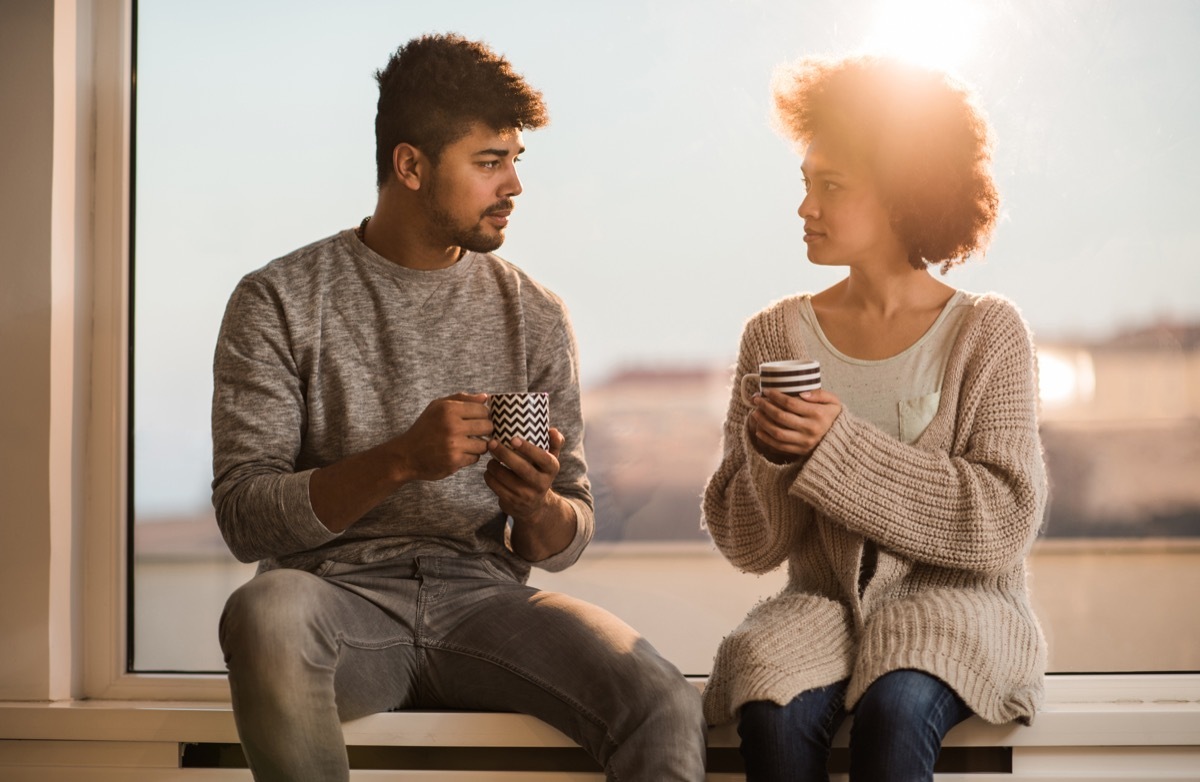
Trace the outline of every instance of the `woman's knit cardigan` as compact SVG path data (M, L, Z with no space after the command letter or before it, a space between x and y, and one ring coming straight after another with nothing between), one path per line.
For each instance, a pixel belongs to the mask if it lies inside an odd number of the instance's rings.
M741 570L764 574L788 560L789 582L779 594L757 605L720 646L704 696L705 716L711 725L732 720L743 703L759 700L785 704L802 691L850 678L845 707L852 709L871 682L894 669L919 669L948 682L974 712L990 722L1030 721L1042 699L1046 644L1027 597L1025 560L1042 522L1047 486L1037 422L1036 369L1029 332L1016 307L999 296L971 294L971 307L948 357L938 411L916 443L908 446L844 409L807 461L781 466L767 461L750 445L746 431L747 408L735 383L724 432L723 461L707 484L703 502L704 521L721 553ZM809 357L800 339L799 296L775 303L752 318L744 330L735 381L765 361ZM879 545L875 572L860 597L857 583L865 538Z

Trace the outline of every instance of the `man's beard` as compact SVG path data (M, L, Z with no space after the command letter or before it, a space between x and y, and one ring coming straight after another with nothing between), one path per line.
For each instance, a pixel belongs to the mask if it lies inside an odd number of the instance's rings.
M512 202L507 200L491 206L474 225L465 226L457 222L452 214L441 205L438 198L438 189L435 182L431 182L430 187L425 190L425 205L431 225L439 235L439 240L444 240L450 246L457 246L471 252L484 253L493 252L503 244L504 236L499 232L492 234L486 233L482 225L483 216L494 210L507 208L512 209Z

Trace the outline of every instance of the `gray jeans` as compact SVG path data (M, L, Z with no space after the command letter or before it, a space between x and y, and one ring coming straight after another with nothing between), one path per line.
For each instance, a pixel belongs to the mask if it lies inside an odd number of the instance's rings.
M421 557L372 565L330 564L316 574L287 568L259 574L229 597L221 622L220 639L228 668L237 728L247 758L257 781L348 780L347 756L340 721L398 708L445 708L519 712L536 716L574 739L604 767L608 780L703 780L706 732L698 692L633 629L603 609L566 596L521 585L489 558Z

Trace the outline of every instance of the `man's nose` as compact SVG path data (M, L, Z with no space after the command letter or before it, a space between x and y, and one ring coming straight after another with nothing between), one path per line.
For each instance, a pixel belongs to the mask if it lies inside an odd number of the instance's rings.
M501 197L511 198L516 196L523 192L523 188L515 167L510 167L508 176L502 186Z

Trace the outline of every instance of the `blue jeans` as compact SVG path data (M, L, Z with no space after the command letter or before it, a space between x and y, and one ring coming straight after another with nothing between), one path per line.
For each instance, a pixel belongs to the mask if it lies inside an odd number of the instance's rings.
M898 670L882 676L869 687L855 708L850 739L850 781L855 782L925 782L933 779L933 768L946 733L973 713L949 686L929 674L913 670ZM844 700L848 680L802 693L785 706L759 700L743 705L738 729L748 782L805 782L829 779L827 766L832 740L846 715Z
M349 774L341 721L398 708L442 708L520 712L536 716L574 739L604 767L609 780L703 780L706 731L698 692L633 629L599 607L559 594L540 591L514 581L503 567L487 558L421 557L366 566L329 563L318 574L284 568L259 574L229 597L219 631L228 669L236 723L245 753L257 782L347 781Z

